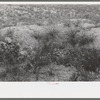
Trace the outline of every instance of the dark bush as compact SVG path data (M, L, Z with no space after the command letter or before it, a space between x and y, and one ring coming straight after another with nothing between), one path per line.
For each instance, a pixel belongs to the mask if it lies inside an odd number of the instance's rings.
M28 69L27 69L29 61L28 63L28 57L25 55L21 53L20 49L20 45L17 43L12 41L8 42L7 41L3 42L1 40L0 49L0 61L1 65L2 63L4 64L2 65L1 66L6 69L6 74L5 79L9 73L10 77L10 79L13 81L21 81L20 78L25 76L26 72L24 72L30 70ZM9 81L9 77L8 80L6 81ZM9 40L11 39L9 38L8 38Z
M66 52L65 56L63 60L64 60L63 63L63 64L67 66L67 65L71 65L75 67L76 67L76 68L81 70L81 68L82 68L88 71L94 71L94 72L99 68L100 62L99 63L100 57L100 51L93 48L92 49L84 48L74 48L72 49L68 49L64 52Z

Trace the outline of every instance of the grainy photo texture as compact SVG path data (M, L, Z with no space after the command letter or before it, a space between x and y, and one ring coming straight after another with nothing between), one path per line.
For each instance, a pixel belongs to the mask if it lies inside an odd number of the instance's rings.
M100 5L92 5L83 4L85 5L57 4L28 4L24 5L8 4L0 4L0 80L1 82L6 81L6 82L11 81L13 82L18 81L34 81L58 81L62 82L67 81L100 81Z

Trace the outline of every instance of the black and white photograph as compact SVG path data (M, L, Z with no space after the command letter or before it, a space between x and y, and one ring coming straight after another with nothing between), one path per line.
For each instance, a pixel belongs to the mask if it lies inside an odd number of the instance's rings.
M16 4L0 4L0 82L81 82L79 81L86 82L99 82L100 80L100 4L73 4L44 4L34 4L26 4L18 4L14 3Z

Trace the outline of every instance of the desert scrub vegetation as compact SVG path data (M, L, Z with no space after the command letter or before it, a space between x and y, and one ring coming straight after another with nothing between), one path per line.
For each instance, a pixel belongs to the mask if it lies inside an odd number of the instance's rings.
M92 77L89 78L90 73L95 72L93 73L97 73L99 68L100 51L94 48L86 48L85 45L90 45L88 44L93 43L94 39L95 36L90 36L83 34L79 35L79 32L77 35L77 31L76 27L73 31L73 29L67 33L66 33L64 37L62 37L60 35L58 31L53 29L54 30L49 31L48 35L47 33L44 39L43 37L43 41L46 41L42 43L44 44L44 45L42 49L41 53L37 53L40 55L35 57L38 59L36 59L37 63L39 68L38 67L38 71L41 70L41 67L43 67L47 65L51 65L49 64L54 63L57 65L62 65L66 68L74 66L77 70L77 78L80 76L83 78L79 80L82 81L89 80L87 81L93 80ZM72 80L78 80L75 78L76 74L75 76L73 76ZM66 34L67 36L67 38L65 38ZM58 38L58 42L57 40L56 38ZM52 36L52 38L49 37ZM59 40L62 39L62 41ZM39 61L39 57L40 59ZM66 73L67 75L67 72ZM76 79L73 79L74 78ZM40 65L40 67L39 66Z
M2 5L1 7L0 5L0 29L4 27L4 32L3 29L0 30L0 81L93 81L98 80L98 76L100 76L100 49L96 49L93 44L96 38L97 37L93 34L88 34L87 31L88 30L87 26L90 27L98 23L100 19L99 18L99 11L98 6L88 6L82 5L84 6L78 5L79 6L65 5L11 5L5 5L7 6ZM6 27L12 27L13 25L13 28L5 28Z
M11 26L22 25L28 25L37 24L41 26L44 22L45 21L47 21L47 25L49 21L49 24L53 24L66 19L85 19L90 20L97 24L98 23L100 22L100 18L98 17L100 17L99 10L100 12L99 5L74 5L76 6L72 5L68 4L70 5L63 4L65 5L1 5L0 8L0 28ZM65 24L65 26L67 25L69 24Z
M69 28L69 31L63 31L66 33L60 33L63 32L56 29L58 28L53 27L47 28L45 29L49 29L44 32L47 32L43 35L41 34L37 34L33 35L36 40L38 41L39 45L37 48L33 48L33 50L29 51L26 49L19 49L21 48L21 44L14 40L13 35L13 31L10 30L10 29L6 32L8 33L4 35L4 38L1 34L0 39L0 65L1 65L0 69L0 73L1 81L22 81L33 80L29 78L33 75L34 81L81 81L94 81L97 77L97 73L99 73L100 67L99 69L100 61L100 50L98 50L94 48L87 48L88 45L93 43L94 39L95 36L90 36L85 33L87 31L78 30L80 29L76 27L78 26L73 25L75 26ZM42 74L42 78L41 80L41 76Z

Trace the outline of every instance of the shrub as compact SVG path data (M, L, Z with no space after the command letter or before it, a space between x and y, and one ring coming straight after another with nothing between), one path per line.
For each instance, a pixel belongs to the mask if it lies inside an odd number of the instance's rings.
M95 39L95 36L92 34L88 34L86 30L83 30L74 26L72 27L70 27L69 32L68 30L65 34L66 39L65 37L64 42L66 45L69 44L73 46L73 47L78 46L80 47L85 46L90 44L94 44L93 43Z
M76 40L79 47L91 44L93 44L96 36L92 34L88 35L90 34L88 34L84 31L85 32L81 32L76 36Z
M34 67L34 73L37 74L39 73L39 71L41 68L42 67L51 63L54 62L55 58L53 58L53 51L55 47L56 49L58 45L59 47L59 42L57 41L58 39L56 38L60 38L58 32L59 34L58 30L52 29L48 31L45 35L46 36L42 36L41 39L37 40L40 42L42 42L42 46L41 44L40 47L38 49L36 55L35 53L35 58L32 59L31 62ZM39 35L37 38L40 37ZM37 77L39 76L37 75L36 75ZM38 78L37 79L38 81Z
M68 65L68 64L73 66L76 67L76 68L81 70L81 68L82 68L88 71L94 71L94 72L98 69L96 68L100 68L99 67L100 62L99 64L100 57L100 53L99 55L100 51L97 50L93 48L92 49L86 48L76 48L72 49L66 50L65 58L64 59L64 65Z
M20 49L20 45L16 42L12 41L13 40L8 37L6 37L6 39L3 43L1 40L0 49L0 62L2 67L5 68L6 72L5 72L6 74L5 79L7 79L7 81L9 81L9 77L8 80L7 78L9 73L10 77L10 79L13 81L22 81L25 76L26 72L29 70L29 66L28 65L29 61L27 55L23 55L26 53L21 53L24 52L24 51L21 52ZM10 41L7 40L12 40Z

